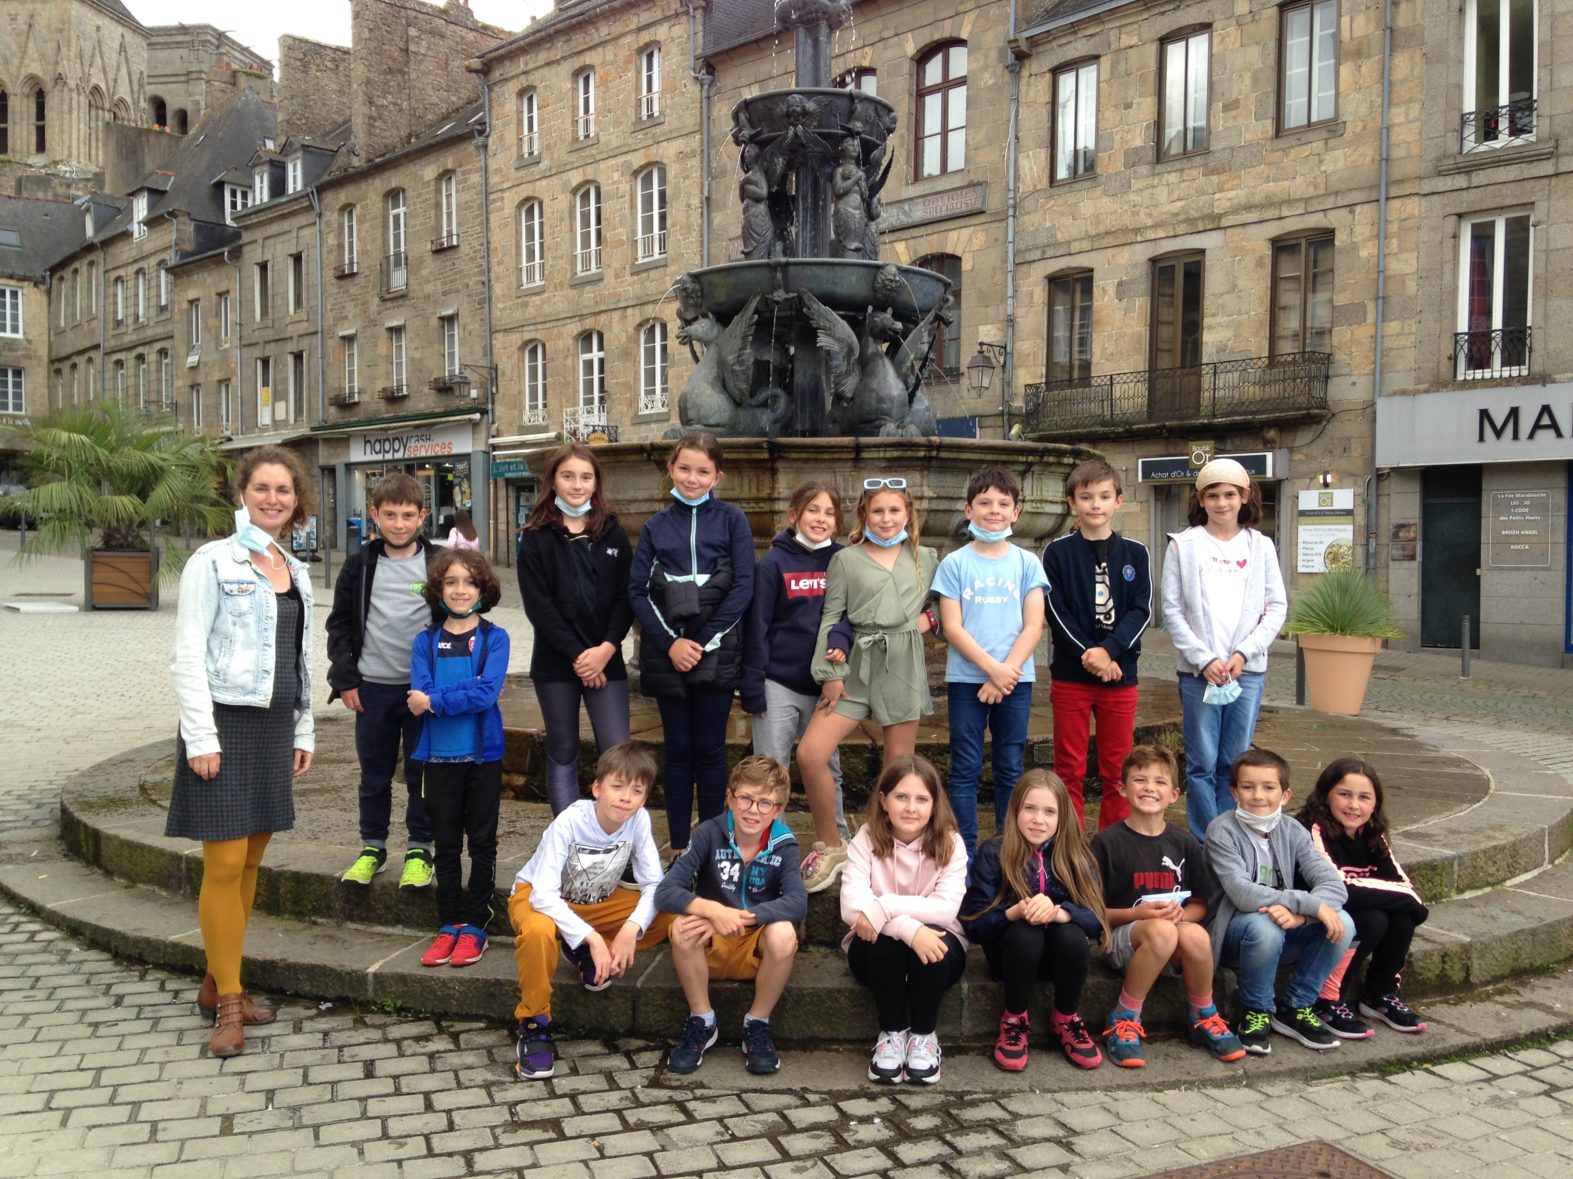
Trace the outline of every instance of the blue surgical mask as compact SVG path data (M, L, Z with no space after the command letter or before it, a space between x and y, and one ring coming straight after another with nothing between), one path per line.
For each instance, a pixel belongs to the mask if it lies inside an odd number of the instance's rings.
M1203 703L1211 705L1224 706L1232 703L1241 696L1242 689L1238 681L1231 680L1222 685L1208 684L1204 690Z
M555 496L555 504L559 511L565 516L573 518L578 518L587 514L592 509L592 501L588 500L583 504L577 507L573 507L564 501L561 496Z
M991 531L983 529L975 522L969 521L968 528L971 535L980 542L995 543L1008 539L1013 533L1012 527L1008 525L1003 529L998 531Z
M276 539L252 522L247 508L242 506L235 513L235 539L247 549L260 554L266 553L270 545L275 543Z
M676 500L691 508L696 508L700 506L711 498L710 492L706 492L703 496L691 499L681 494L677 488L673 487L670 493Z
M890 548L898 546L908 539L908 532L905 528L890 540L883 539L870 531L865 531L865 539L881 547Z

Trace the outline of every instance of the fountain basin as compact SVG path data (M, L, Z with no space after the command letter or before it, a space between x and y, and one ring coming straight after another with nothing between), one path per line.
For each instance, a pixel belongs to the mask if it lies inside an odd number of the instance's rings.
M785 258L736 262L689 271L687 276L699 284L704 309L726 321L738 313L751 297L761 296L759 315L768 324L774 306L781 325L787 315L796 315L796 292L806 289L831 309L844 315L862 317L870 306L889 311L908 325L914 323L942 303L950 283L945 277L924 268L857 259ZM881 271L889 269L900 278L895 284L877 279ZM774 337L786 343L790 335L777 330Z
M872 146L884 143L897 124L897 113L889 102L858 90L824 87L795 87L791 89L762 92L742 99L734 107L734 125L751 128L759 143L764 146L802 126L830 139L856 132Z

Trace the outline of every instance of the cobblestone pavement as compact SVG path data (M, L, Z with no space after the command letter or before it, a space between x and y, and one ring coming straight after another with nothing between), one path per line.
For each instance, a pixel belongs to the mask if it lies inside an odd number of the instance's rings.
M206 1055L207 1030L192 1006L193 980L114 960L0 901L0 1175L203 1176L294 1174L431 1177L497 1173L634 1177L727 1171L731 1176L849 1176L1138 1175L1320 1138L1396 1175L1566 1176L1573 1161L1573 1040L1383 1076L1096 1092L887 1091L851 1095L671 1088L656 1070L663 1046L638 1042L565 1044L569 1074L528 1089L509 1078L510 1036L497 1025L292 1003L243 1056L222 1062ZM52 838L60 781L105 756L168 734L175 713L166 675L173 603L156 614L0 615L0 643L19 688L8 714L0 786L0 858L15 860ZM1476 664L1476 679L1461 685L1444 655L1384 655L1370 707L1417 731L1440 725L1573 773L1573 672ZM21 572L4 559L16 541L0 533L0 597L80 593L80 565L49 560ZM1276 658L1268 698L1292 698L1292 658ZM498 619L527 630L506 603ZM1055 1082L1054 1062L1039 1061L1046 1086ZM1153 675L1166 670L1161 650L1153 653Z

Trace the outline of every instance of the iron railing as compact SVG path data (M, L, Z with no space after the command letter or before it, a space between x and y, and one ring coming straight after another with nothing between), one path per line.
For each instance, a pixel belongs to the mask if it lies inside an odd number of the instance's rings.
M1485 147L1533 137L1536 128L1537 100L1528 96L1515 99L1501 106L1463 113L1460 120L1461 134L1461 152L1469 152Z
M358 404L360 400L360 391L358 387L348 386L340 393L332 397L332 404L340 406L345 406Z
M660 390L648 392L641 390L638 405L638 413L643 415L669 412L669 399L666 388Z
M593 440L618 441L618 427L607 422L605 405L566 407L563 411L563 435L565 441L587 442Z
M385 400L397 400L409 396L409 385L401 383L382 387L379 391L379 396Z
M667 248L667 233L664 229L654 233L637 235L636 246L636 260L642 262L665 256Z
M355 260L348 260L336 266L334 272L335 278L342 278L352 276L358 273L358 262Z
M440 252L455 248L459 245L459 235L456 229L444 233L440 236L431 240L430 245L431 252Z
M409 273L407 252L399 251L383 257L381 267L382 293L387 294L404 291L408 288Z
M526 406L523 415L523 425L545 425L548 420L547 410L545 404L533 406Z
M1326 409L1330 353L1303 352L1212 363L1189 367L1138 371L1026 385L1022 419L1027 433L1046 433L1102 427L1133 427L1149 424L1172 426L1204 423L1212 420Z
M538 259L533 261L526 261L520 264L520 287L526 287L544 283L544 259Z
M1456 379L1466 380L1528 374L1532 358L1532 329L1526 326L1517 328L1489 329L1455 333L1453 355Z

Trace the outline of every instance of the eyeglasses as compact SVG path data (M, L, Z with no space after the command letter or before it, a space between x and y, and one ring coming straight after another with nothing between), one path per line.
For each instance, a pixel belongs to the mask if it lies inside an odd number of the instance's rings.
M901 477L887 478L876 478L864 479L863 489L869 491L882 489L905 490L908 485L907 479Z
M762 813L767 813L776 809L781 805L775 798L756 798L751 796L733 793L732 797L736 804L744 811L754 811Z

